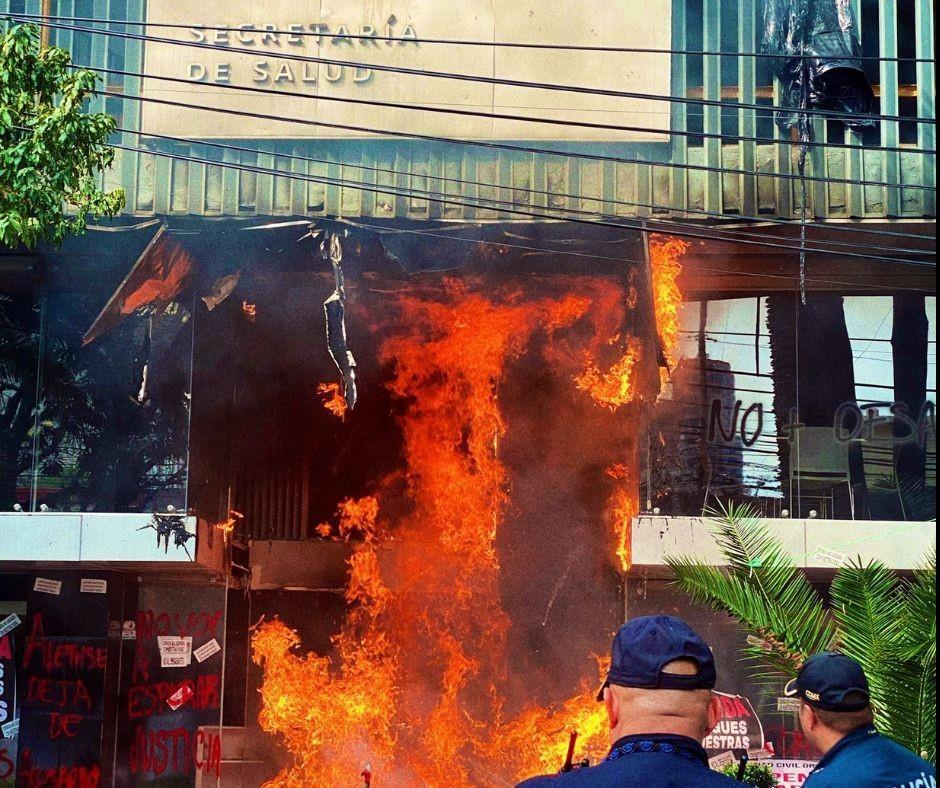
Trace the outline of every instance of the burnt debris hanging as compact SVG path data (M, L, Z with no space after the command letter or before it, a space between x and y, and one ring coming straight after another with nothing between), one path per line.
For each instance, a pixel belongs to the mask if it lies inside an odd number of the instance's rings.
M345 281L342 266L342 246L339 233L329 232L324 235L321 244L321 252L325 260L330 260L335 278L335 290L324 303L328 350L342 377L346 404L350 410L354 409L357 398L356 373L356 362L352 352L348 349L345 319L346 307Z
M856 130L874 125L871 119L853 117L872 113L874 95L860 61L861 48L854 26L850 4L841 0L768 0L765 9L762 52L781 56L774 61L776 77L781 81L782 93L780 104L795 111L777 111L776 122L784 130L800 125L801 113L795 110L813 108L843 112L842 121L849 127Z

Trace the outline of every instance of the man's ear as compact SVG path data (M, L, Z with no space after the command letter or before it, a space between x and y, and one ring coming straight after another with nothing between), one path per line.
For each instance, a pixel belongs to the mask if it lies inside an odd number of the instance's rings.
M721 719L722 715L722 707L720 699L716 694L712 693L709 701L707 718L708 730L706 734L712 731Z
M615 728L619 722L620 711L618 699L609 686L604 689L604 700L608 715L610 729Z
M799 716L801 726L804 732L813 732L819 725L819 719L814 709L808 704L802 701Z

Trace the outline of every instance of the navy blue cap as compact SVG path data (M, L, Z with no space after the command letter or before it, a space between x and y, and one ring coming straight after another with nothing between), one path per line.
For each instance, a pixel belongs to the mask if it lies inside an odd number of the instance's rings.
M603 689L611 684L632 688L687 690L713 689L717 680L713 654L708 646L689 625L676 617L660 615L635 618L622 626L613 641L611 651L611 664L607 679L600 689L598 700L603 700ZM664 667L675 660L686 660L696 663L698 670L697 674L685 675L664 672Z
M797 696L812 706L828 711L847 712L858 711L867 707L870 703L870 691L867 679L861 666L856 660L837 652L822 652L810 657L801 668L796 679L788 683L784 693L791 697Z

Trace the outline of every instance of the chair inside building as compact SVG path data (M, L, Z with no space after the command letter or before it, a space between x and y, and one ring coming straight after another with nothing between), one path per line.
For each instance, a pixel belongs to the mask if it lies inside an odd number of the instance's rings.
M794 431L790 446L789 478L791 490L798 490L800 498L808 497L820 499L821 517L831 517L836 507L835 489L843 484L847 487L851 519L855 520L855 503L849 463L849 444L837 440L831 427L812 427L806 426Z

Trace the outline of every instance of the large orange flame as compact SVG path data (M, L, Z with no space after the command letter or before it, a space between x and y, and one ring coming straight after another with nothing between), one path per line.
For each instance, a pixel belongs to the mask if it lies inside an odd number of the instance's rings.
M589 682L577 696L546 708L528 706L517 714L505 714L508 620L501 603L496 538L509 503L508 474L498 449L506 428L497 393L507 362L538 346L600 404L616 409L613 400L631 401L642 346L629 336L623 341L632 359L606 373L585 371L583 359L611 337L631 304L611 298L609 284L575 295L535 298L450 282L445 292L416 288L398 297L397 308L408 319L375 327L385 337L378 356L392 370L387 388L405 406L399 418L403 444L405 500L397 474L378 484L378 497L343 502L335 524L324 524L322 534L352 540L356 545L349 560L348 617L335 641L337 660L299 652L299 638L278 620L262 623L253 637L253 659L264 667L262 727L280 734L295 760L269 787L354 785L368 762L374 786L501 787L533 774L560 768L571 729L580 732L578 757L598 757L608 746L606 715ZM619 565L629 565L629 519L636 510L635 478L625 470L609 472L625 500L610 499ZM587 349L568 335L586 321L594 327Z
M624 353L607 372L602 372L589 354L585 370L574 379L578 388L589 392L596 402L614 410L633 401L637 395L636 376L637 367L642 358L643 346L639 339L631 336L624 343Z
M608 501L608 506L612 520L616 541L616 553L621 571L625 572L629 570L632 564L631 547L631 528L633 519L639 512L639 502L635 491L636 487L635 475L626 464L617 463L607 469L607 475L615 480L616 485Z
M253 659L265 667L265 680L261 690L263 705L259 720L263 730L281 733L290 752L311 754L267 785L294 788L302 786L348 784L349 774L358 774L367 760L377 764L390 762L394 754L398 651L377 629L376 623L387 611L391 596L381 577L376 551L378 502L374 499L344 502L340 509L339 532L346 535L356 531L363 539L349 560L350 577L346 597L351 609L343 628L334 641L342 664L334 671L330 658L297 653L300 643L296 633L277 620L262 623L252 638Z
M680 331L679 314L681 303L681 294L678 284L678 279L682 269L680 259L690 247L689 243L678 238L654 235L649 242L654 308L659 339L670 369L675 366Z

